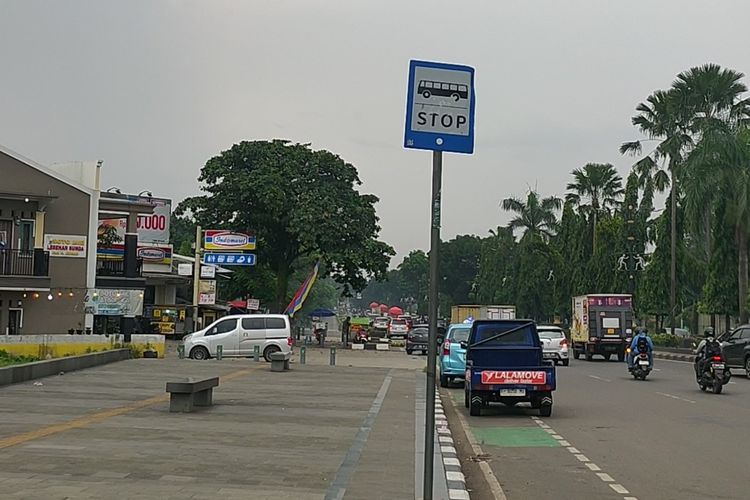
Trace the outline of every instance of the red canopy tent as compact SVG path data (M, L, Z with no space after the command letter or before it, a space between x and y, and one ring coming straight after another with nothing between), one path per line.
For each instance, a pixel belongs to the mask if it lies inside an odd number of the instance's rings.
M380 304L379 308L381 313L386 313L388 310L388 306L385 304Z
M396 317L403 314L403 310L400 307L394 306L388 310L388 314L393 317Z
M379 308L380 304L377 302L372 302L369 304L369 308L374 310L375 309Z

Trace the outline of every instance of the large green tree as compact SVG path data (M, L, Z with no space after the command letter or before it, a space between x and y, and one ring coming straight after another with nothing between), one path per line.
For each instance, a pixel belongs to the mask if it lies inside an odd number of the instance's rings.
M477 279L477 294L478 302L484 304L513 304L515 300L515 275L516 243L511 229L504 227L500 227L490 231L490 236L482 241L479 268Z
M462 303L474 303L476 299L476 279L478 274L482 242L479 237L472 235L460 235L449 241L441 243L440 256L441 273L443 278L440 288L442 293L450 297L450 305L456 305Z
M187 199L178 206L178 214L186 213L204 227L248 231L257 235L259 262L267 263L275 278L274 305L277 310L282 310L290 297L289 279L302 262L308 263L309 258L321 259L328 275L347 291L363 289L369 276L383 276L394 251L390 246L378 240L380 228L375 210L376 196L360 193L356 188L361 184L356 168L329 151L311 149L308 144L295 144L285 140L243 141L209 160L203 168L199 179L204 194Z

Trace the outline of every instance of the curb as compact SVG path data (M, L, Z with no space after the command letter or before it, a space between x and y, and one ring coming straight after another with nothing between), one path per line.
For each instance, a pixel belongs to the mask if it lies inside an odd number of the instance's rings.
M676 361L693 362L695 358L695 355L673 353L654 351L654 359L662 359Z
M435 421L436 431L444 468L446 472L446 482L448 488L449 500L469 500L470 496L466 487L465 479L457 453L447 419L443 410L442 401L439 391L436 390L435 409Z

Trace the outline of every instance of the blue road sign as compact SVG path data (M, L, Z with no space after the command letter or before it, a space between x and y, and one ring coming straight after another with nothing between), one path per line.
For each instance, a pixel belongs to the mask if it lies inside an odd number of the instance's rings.
M473 154L474 142L474 114L475 110L474 69L468 66L411 60L409 69L404 147L409 148Z
M254 266L256 262L256 254L225 253L205 253L203 256L203 264L212 264L224 266Z

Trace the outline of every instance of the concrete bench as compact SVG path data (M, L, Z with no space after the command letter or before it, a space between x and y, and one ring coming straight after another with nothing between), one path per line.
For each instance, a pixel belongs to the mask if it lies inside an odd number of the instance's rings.
M280 352L274 352L270 354L271 364L271 372L282 372L290 369L291 352L284 353Z
M167 382L166 387L166 392L170 393L170 412L192 412L194 406L205 407L212 405L212 390L219 385L219 377L215 377L203 379L196 379L191 377L183 380L183 381Z

